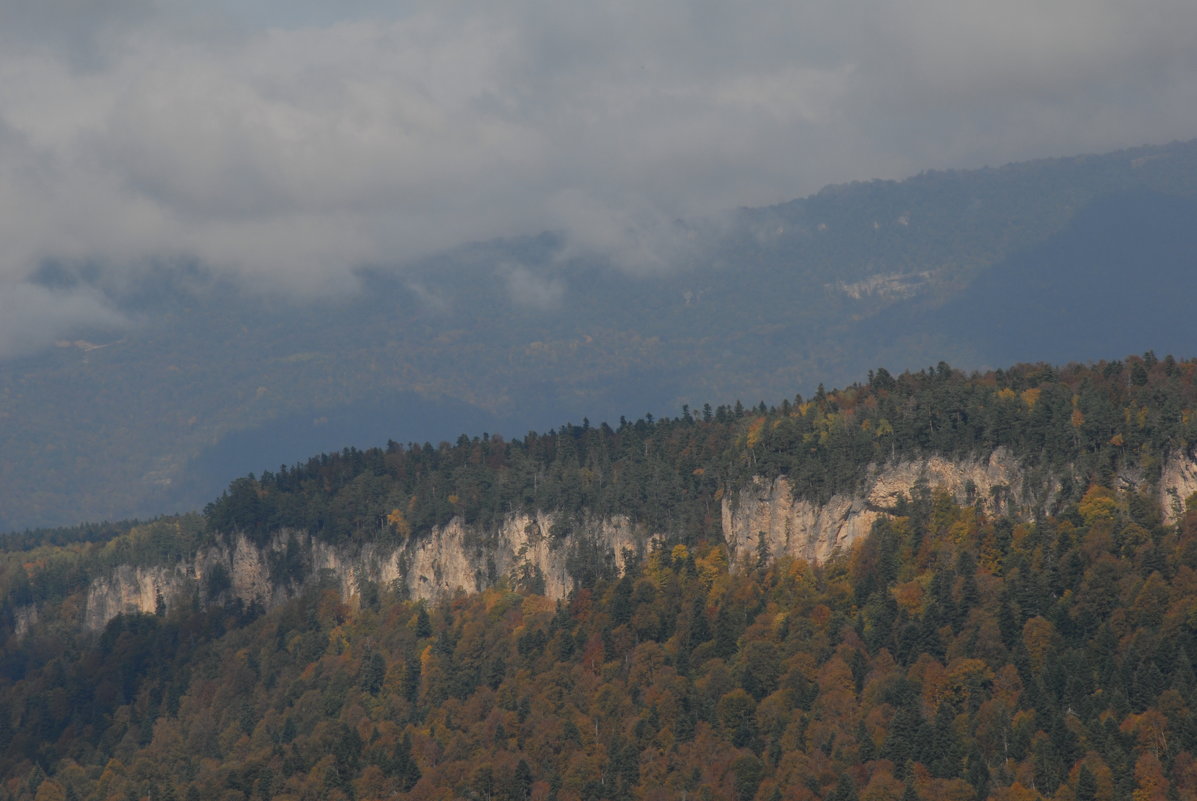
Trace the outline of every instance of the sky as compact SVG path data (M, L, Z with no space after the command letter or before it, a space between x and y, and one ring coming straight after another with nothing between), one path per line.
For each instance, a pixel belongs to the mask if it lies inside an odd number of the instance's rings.
M659 269L669 260L657 235L673 220L789 200L837 183L1161 143L1197 137L1197 5L1189 0L1007 0L1001 4L976 0L779 0L570 3L479 0L384 2L116 0L0 0L0 358L26 354L88 326L120 326L122 318L100 287L49 288L32 279L44 264L89 265L108 281L136 281L150 266L199 263L254 290L302 298L354 291L354 270L366 264L394 266L462 242L557 229L579 251L604 253L628 272Z

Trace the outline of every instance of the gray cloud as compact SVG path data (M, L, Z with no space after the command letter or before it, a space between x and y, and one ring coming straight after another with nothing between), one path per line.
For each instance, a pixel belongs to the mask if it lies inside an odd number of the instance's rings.
M43 259L94 260L116 268L158 259L196 259L262 290L302 295L353 289L352 268L363 263L394 263L470 239L561 228L578 251L604 253L625 270L665 270L686 251L673 219L789 199L833 182L1189 138L1197 133L1197 53L1188 40L1197 23L1197 5L1179 0L1066 0L1056 3L923 0L855 4L758 0L734 5L674 0L581 4L461 2L415 4L402 17L386 17L381 4L362 0L334 20L324 5L253 4L253 14L205 19L181 2L48 0L36 4L0 0L0 177L0 293L30 292L28 280ZM54 296L64 312L89 313L70 298Z
M91 290L53 290L38 286L20 283L10 284L0 281L0 359L22 356L35 352L59 340L76 336L91 329L101 329L108 331L125 327L130 323Z
M564 282L559 279L537 275L525 266L508 264L500 267L500 273L504 278L509 299L517 305L536 310L552 310L560 307L565 291Z

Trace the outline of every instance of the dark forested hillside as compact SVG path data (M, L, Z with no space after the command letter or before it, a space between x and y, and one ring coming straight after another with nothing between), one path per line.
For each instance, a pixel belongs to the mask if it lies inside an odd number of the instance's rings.
M4 637L0 650L0 799L476 799L494 801L700 798L819 801L1181 799L1197 797L1197 498L1177 499L1175 524L1148 489L1166 453L1189 451L1197 440L1197 363L1147 355L1090 366L1027 365L970 377L946 366L895 376L878 369L866 383L767 406L688 410L675 419L574 426L511 441L485 436L445 444L344 452L234 483L201 517L30 533L0 553ZM230 599L215 573L189 598L162 599L154 613L119 615L98 633L78 625L88 582L119 565L167 563L235 530L260 538L281 527L305 527L326 541L420 538L452 517L485 521L516 508L554 509L578 515L613 511L639 518L660 535L617 570L581 571L573 593L557 602L506 578L482 593L417 603L395 587L361 580L348 598L331 575L314 576L293 599L271 609ZM761 552L731 569L712 500L753 476L790 475L796 492L815 499L853 487L869 463L928 453L963 456L998 447L1016 453L1028 472L1061 470L1071 478L1055 509L1033 520L985 511L929 487L911 494L863 540L821 564Z
M572 514L627 514L684 543L717 536L711 498L755 475L786 475L798 496L824 502L834 493L852 491L869 465L928 454L967 458L1006 447L1029 469L1065 469L1065 498L1076 502L1092 480L1113 487L1119 471L1136 470L1155 480L1167 454L1185 451L1197 442L1197 364L1148 355L1091 366L1026 365L971 377L944 365L895 378L882 368L862 384L785 401L779 406L685 408L680 418L621 420L618 426L570 425L510 442L489 435L459 438L456 444L399 446L321 456L301 465L238 480L205 511L214 530L242 529L264 535L281 527L302 528L328 540L398 534L398 528L379 524L394 512L400 513L403 537L458 517L468 522L493 520L513 510L551 509Z
M935 496L912 500L905 515L880 525L850 553L824 566L783 560L729 573L720 545L658 545L621 577L602 578L561 604L504 586L435 606L402 601L386 588L367 587L353 600L318 586L270 614L236 607L184 608L163 616L117 617L98 639L39 632L5 646L0 679L0 794L11 799L616 799L1040 799L1191 798L1197 791L1197 675L1197 509L1167 529L1129 498L1096 484L1061 515L1032 524L984 516Z

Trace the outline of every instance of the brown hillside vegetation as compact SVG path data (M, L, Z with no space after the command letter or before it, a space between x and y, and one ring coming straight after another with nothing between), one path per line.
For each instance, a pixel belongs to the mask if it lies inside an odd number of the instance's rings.
M605 799L1054 799L1191 798L1197 793L1197 718L1192 707L1197 623L1197 510L1191 507L1178 527L1163 528L1138 500L1095 485L1069 514L1030 525L986 517L934 495L911 499L907 516L879 526L850 553L824 566L784 560L729 574L720 546L657 548L622 578L601 581L560 604L501 586L429 609L370 586L351 603L321 588L266 616L227 607L118 619L96 643L43 638L5 649L6 676L24 655L23 676L3 685L4 798L155 799Z
M670 420L566 428L521 442L463 437L457 444L342 453L273 475L240 480L200 518L29 534L9 541L0 561L0 801L173 799L177 801L468 799L479 801L626 801L630 799L857 801L1094 801L1197 799L1197 495L1170 521L1149 484L1163 453L1193 450L1197 364L1148 356L1091 367L1026 366L968 378L945 366L895 378L881 371L865 384L768 409L721 408ZM662 532L643 553L627 553L622 575L603 564L581 564L568 599L550 601L530 582L500 579L486 591L427 604L366 580L346 599L335 576L310 576L297 596L271 610L235 600L213 575L189 597L164 599L155 613L118 616L99 634L79 627L89 580L115 564L166 563L233 529L265 538L275 526L303 526L331 542L367 538L397 508L406 526L390 538L427 536L431 526L453 515L482 520L518 504L568 511L622 509ZM709 510L711 496L754 475L788 475L808 498L851 485L863 464L894 452L970 453L1001 445L1025 459L1029 471L1063 465L1075 482L1052 512L1030 521L918 487L849 550L817 565L761 551L732 570ZM1130 491L1121 477L1137 472L1149 481Z

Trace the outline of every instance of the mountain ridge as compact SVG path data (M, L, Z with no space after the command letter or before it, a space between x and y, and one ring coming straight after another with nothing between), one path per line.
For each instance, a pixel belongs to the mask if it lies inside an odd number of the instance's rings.
M622 422L620 428L573 426L510 443L500 437L460 438L456 445L399 447L325 455L292 469L239 479L199 517L166 518L119 535L102 545L90 568L76 561L65 592L80 592L76 623L97 632L120 613L155 614L182 604L232 602L271 609L320 581L349 599L360 594L362 582L391 588L402 597L432 601L504 583L560 600L602 576L617 576L658 542L717 542L733 567L754 564L763 554L825 563L863 539L879 520L894 518L918 496L941 496L990 516L1007 515L1027 521L1058 514L1096 483L1143 500L1163 525L1174 525L1197 486L1197 362L1146 355L1122 361L1057 369L1038 364L967 376L946 366L894 378L881 369L866 383L769 408L704 408L699 417ZM41 615L38 605L10 592L4 605L10 629L23 635Z
M326 454L293 467L237 479L199 515L24 535L0 551L0 800L351 801L477 799L504 801L661 801L667 798L826 801L1086 801L1193 796L1197 782L1197 492L1197 407L1197 361L1145 355L1089 365L1026 365L967 375L944 364L895 376L880 368L859 384L768 405L685 409L680 417L568 426L510 441L495 436ZM825 510L820 544L804 534L811 510Z
M142 516L197 508L239 474L269 470L313 452L349 444L364 448L392 439L436 443L468 430L515 436L584 417L614 419L622 413L672 415L684 404L770 398L827 384L846 385L879 363L901 371L944 360L973 370L1026 360L1087 361L1115 353L1184 351L1197 336L1188 315L1172 315L1166 328L1146 322L1108 332L1087 324L1086 311L1139 297L1174 307L1195 276L1188 216L1170 214L1163 239L1177 246L1154 294L1133 285L1156 261L1141 263L1161 225L1122 228L1120 247L1103 247L1105 280L1094 282L1084 248L1062 246L1086 235L1077 219L1105 199L1139 191L1180 212L1197 196L1197 141L971 171L929 172L903 181L848 184L786 204L686 222L660 232L670 269L575 248L560 232L470 245L409 265L365 265L353 278L362 291L304 303L249 292L197 265L165 264L119 280L96 265L46 264L40 278L45 287L97 293L137 324L102 337L81 332L69 338L121 344L92 351L69 347L0 364L0 530ZM1087 325L1051 326L1052 312L1026 316L1017 288L1028 270L1047 281L1053 304ZM862 292L843 289L909 275L921 276L914 291ZM982 327L978 303L1003 299ZM1102 286L1098 307L1078 288ZM1038 248L1041 259L1031 267L1019 257ZM1115 229L1097 222L1107 244ZM1030 347L1051 339L1050 354Z
M302 531L279 531L262 545L234 532L231 542L199 552L191 560L143 568L121 563L89 583L80 624L97 632L120 614L156 614L197 597L201 588L228 582L227 591L208 594L211 602L236 601L270 610L291 598L315 581L335 585L346 600L359 597L363 581L391 587L403 597L438 602L459 592L477 593L503 582L560 601L575 589L568 543L549 543L561 515L543 511L534 515L512 514L494 531L463 525L459 517L389 551L368 542L338 548L321 542ZM774 558L785 557L823 563L862 540L878 520L893 518L915 492L943 493L961 506L973 504L991 516L1005 514L1028 521L1052 511L1060 489L1058 480L1048 487L1031 487L1010 454L999 449L983 460L950 461L940 458L871 467L868 491L857 495L835 495L824 504L795 499L787 478L753 477L751 484L721 501L722 539L732 567L756 564L762 548ZM633 552L643 556L662 535L618 515L610 519L584 520L569 533L570 544L583 540L620 575ZM1197 493L1197 456L1167 458L1156 496L1164 525L1174 525L1179 518L1179 500ZM278 561L295 548L304 574L281 581L276 578ZM35 608L14 609L18 638L37 617ZM1145 489L1124 476L1119 483L1124 492Z

